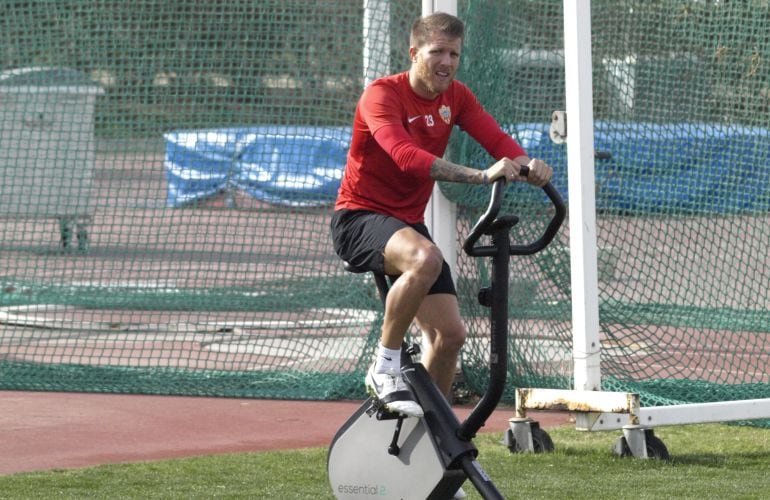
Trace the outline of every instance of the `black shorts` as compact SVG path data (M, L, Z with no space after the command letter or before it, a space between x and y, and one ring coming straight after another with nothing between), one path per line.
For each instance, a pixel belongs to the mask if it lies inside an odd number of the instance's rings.
M364 210L339 210L334 212L330 225L332 238L335 251L340 258L354 266L379 273L384 274L384 254L385 246L395 232L405 227L410 227L433 242L426 225L422 224L408 224L396 218ZM446 293L457 296L449 265L444 261L440 275L429 291L428 295ZM390 276L394 282L397 276Z

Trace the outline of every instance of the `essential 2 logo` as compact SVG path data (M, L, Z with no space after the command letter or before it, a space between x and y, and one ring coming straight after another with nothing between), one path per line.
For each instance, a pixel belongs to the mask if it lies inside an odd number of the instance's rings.
M383 485L364 485L340 484L336 486L338 494L343 495L353 495L360 496L364 495L375 496L386 496L386 487Z

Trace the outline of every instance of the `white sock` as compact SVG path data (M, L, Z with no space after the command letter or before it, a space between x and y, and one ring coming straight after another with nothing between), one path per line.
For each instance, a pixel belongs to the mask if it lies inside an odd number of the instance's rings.
M374 373L386 373L394 375L400 372L401 349L391 349L384 347L380 342L377 352Z

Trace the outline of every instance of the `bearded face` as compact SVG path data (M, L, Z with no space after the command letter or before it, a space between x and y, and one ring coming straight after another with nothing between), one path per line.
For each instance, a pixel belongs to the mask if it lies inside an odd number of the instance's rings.
M410 47L410 54L412 61L412 66L410 70L410 84L417 94L428 99L433 99L448 89L457 72L459 65L462 42L462 38L452 38L442 34L433 34L427 42L419 48L415 47Z

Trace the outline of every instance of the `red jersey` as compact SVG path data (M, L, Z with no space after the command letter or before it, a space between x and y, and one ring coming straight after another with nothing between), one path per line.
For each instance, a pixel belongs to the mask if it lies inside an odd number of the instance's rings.
M527 154L497 123L483 108L468 87L456 80L451 83L449 89L433 100L422 98L413 91L410 85L408 71L376 80L366 88L357 105L346 167L334 209L363 209L392 216L411 224L423 221L425 209L432 193L434 182L430 175L430 169L435 158L443 156L453 127L457 125L471 135L497 160L506 157L513 159Z

